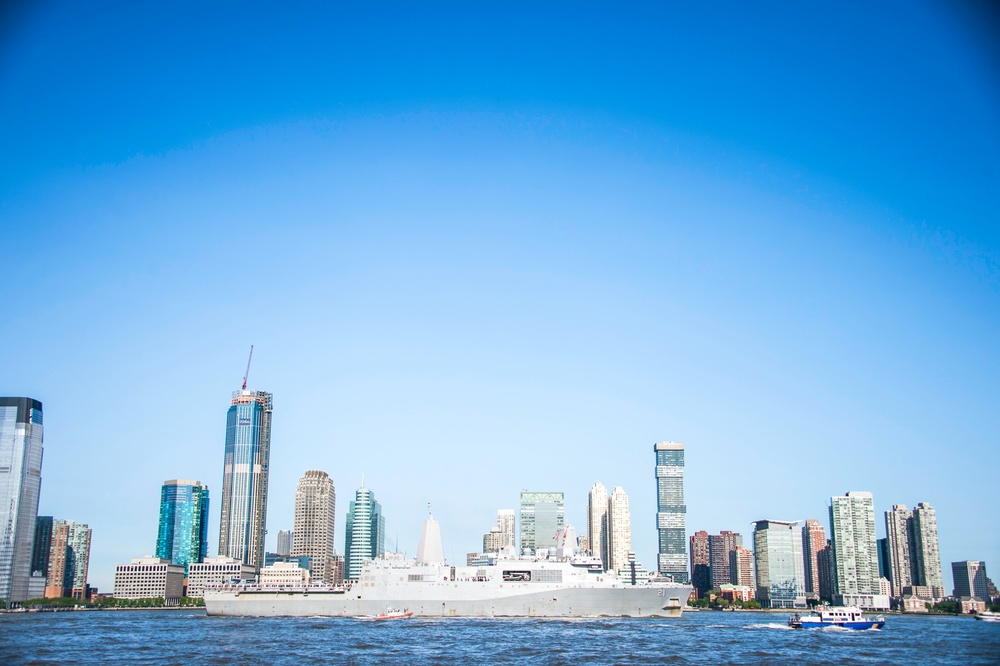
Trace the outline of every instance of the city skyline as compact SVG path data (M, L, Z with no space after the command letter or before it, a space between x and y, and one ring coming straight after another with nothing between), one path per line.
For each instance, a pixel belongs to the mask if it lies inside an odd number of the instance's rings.
M198 10L160 3L89 3L87 10L59 1L25 4L5 16L0 109L0 207L7 261L0 294L9 306L0 322L1 394L32 397L45 405L45 458L38 514L78 520L93 529L90 583L109 590L114 566L149 553L164 478L200 479L212 488L209 554L221 529L224 411L243 376L250 344L256 345L251 385L274 394L265 550L275 550L277 530L292 528L295 486L304 469L324 469L345 489L365 475L390 517L387 542L412 553L428 501L435 509L450 562L477 548L498 507L515 508L523 488L564 491L567 522L583 531L588 490L597 477L628 490L635 558L650 570L658 566L657 493L648 447L666 439L685 443L685 543L695 530L746 532L761 517L825 519L828 498L855 488L873 493L876 514L920 499L935 508L944 587L950 589L950 561L1000 561L1000 529L980 509L993 501L988 484L963 483L969 464L999 469L1000 332L1000 85L991 18L967 3L763 7L732 2L724 10L651 3L625 9L545 6L402 8L387 15L367 5ZM82 472L115 481L80 493ZM150 385L172 410L153 420Z

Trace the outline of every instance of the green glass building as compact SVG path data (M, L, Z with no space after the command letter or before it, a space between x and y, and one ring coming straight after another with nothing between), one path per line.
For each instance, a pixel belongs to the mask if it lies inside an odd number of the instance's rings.
M345 579L355 581L359 578L364 560L381 558L384 554L385 523L380 504L375 500L373 492L369 489L363 487L356 490L356 499L350 502L346 523L345 554Z
M207 553L207 538L209 495L208 488L197 481L169 480L164 482L161 491L160 516L156 550L156 557L170 560L171 564L183 565L186 576L189 563L202 563Z

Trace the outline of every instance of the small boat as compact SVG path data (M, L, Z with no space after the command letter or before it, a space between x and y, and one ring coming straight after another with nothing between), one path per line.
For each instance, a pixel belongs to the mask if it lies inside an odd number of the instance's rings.
M401 610L387 607L386 611L377 615L372 616L368 619L375 620L382 620L403 619L411 617L413 615L413 611L409 611L406 609Z
M974 615L975 619L988 622L1000 622L1000 613L989 611L983 611Z
M788 626L794 628L812 629L816 628L835 627L854 630L881 629L885 624L884 616L870 617L865 617L860 609L856 607L838 607L824 606L803 617L798 613L788 618Z

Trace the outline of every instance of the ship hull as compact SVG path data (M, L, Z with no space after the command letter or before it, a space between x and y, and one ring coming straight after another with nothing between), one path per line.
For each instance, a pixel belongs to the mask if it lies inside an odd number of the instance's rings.
M459 595L430 598L401 597L389 599L364 599L350 593L328 591L316 592L206 590L205 599L207 614L211 616L304 616L367 617L384 612L387 604L412 612L414 617L455 617L478 618L529 617L547 618L642 617L681 617L682 601L687 599L688 590L645 587L622 587L613 589L570 588L539 590L489 598L463 598Z

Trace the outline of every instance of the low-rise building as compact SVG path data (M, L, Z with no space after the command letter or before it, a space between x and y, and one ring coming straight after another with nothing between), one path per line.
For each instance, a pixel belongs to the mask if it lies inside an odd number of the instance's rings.
M986 601L977 597L969 596L962 596L958 598L962 614L980 613L989 609Z
M720 597L731 602L738 600L744 602L755 599L755 594L756 590L755 586L725 584L720 586Z
M204 562L198 563L193 562L188 565L188 575L186 596L198 598L203 597L206 584L213 583L228 583L241 580L252 580L255 576L255 571L253 565L244 563L239 560L223 556L205 558Z
M260 573L259 582L261 586L270 587L295 587L309 584L310 580L310 574L308 569L302 568L296 564L291 562L277 562L274 564L263 568Z
M178 605L183 592L184 576L184 565L172 565L168 559L152 557L134 558L130 564L121 564L116 566L113 597L123 599L137 599L163 597L165 606Z

